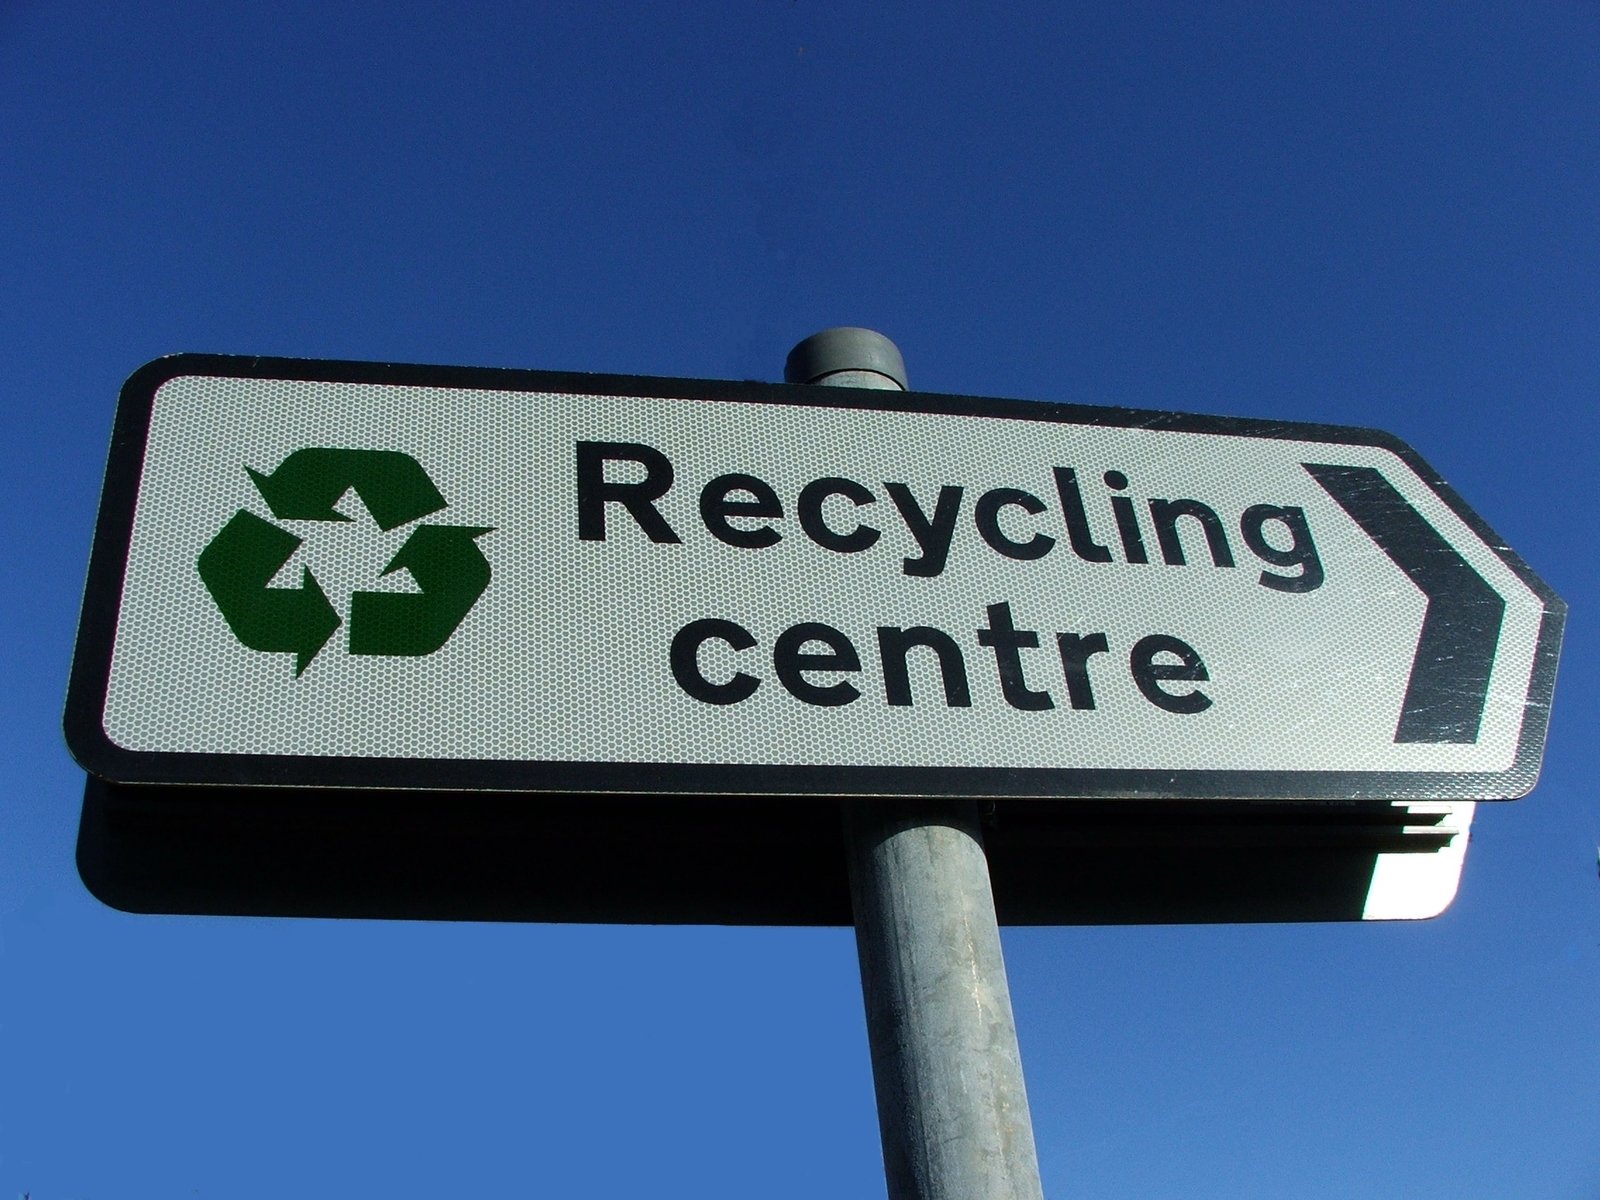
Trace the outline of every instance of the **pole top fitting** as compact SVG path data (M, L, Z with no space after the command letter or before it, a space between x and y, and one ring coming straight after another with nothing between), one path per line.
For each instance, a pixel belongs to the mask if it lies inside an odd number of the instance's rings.
M827 381L826 377L843 373L868 373L882 377L900 390L908 390L906 367L900 351L889 338L873 330L855 327L838 327L824 330L805 338L791 350L786 360L784 378L787 383L813 384Z

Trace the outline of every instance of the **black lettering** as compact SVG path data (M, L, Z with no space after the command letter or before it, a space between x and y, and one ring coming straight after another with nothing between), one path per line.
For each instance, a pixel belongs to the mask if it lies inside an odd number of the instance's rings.
M906 484L885 482L885 487L922 552L918 558L904 560L903 573L910 576L934 577L940 574L946 564L963 492L960 486L946 485L941 487L932 519L927 518Z
M1300 574L1291 576L1262 572L1258 580L1262 586L1287 593L1302 593L1317 589L1324 581L1325 575L1303 511L1300 507L1282 507L1262 504L1249 507L1241 517L1241 532L1249 549L1265 562L1275 566L1300 568ZM1278 522L1289 531L1292 544L1288 549L1279 549L1271 545L1264 533L1264 527L1268 521Z
M1080 559L1091 562L1111 562L1113 556L1108 548L1095 542L1087 518L1080 488L1074 468L1054 467L1054 475L1057 491L1062 507L1071 546Z
M859 507L874 503L876 498L864 485L848 479L829 477L813 481L803 488L798 499L797 512L803 531L819 546L841 553L853 553L868 549L880 539L880 530L860 523L850 533L840 533L830 528L824 520L823 507L827 497L841 495Z
M606 541L605 504L620 503L653 543L682 543L654 505L673 485L674 473L670 460L658 450L641 444L579 441L576 446L578 521L580 541ZM634 482L606 481L604 466L607 461L633 462L645 467L645 479Z
M999 516L1001 509L1008 507L1019 507L1032 516L1045 511L1045 504L1036 497L1024 491L1011 488L996 488L985 493L976 504L973 518L982 537L993 549L1010 558L1021 560L1037 559L1048 553L1055 543L1055 539L1042 533L1036 534L1026 542L1017 542L1007 537L1000 527Z
M708 618L694 621L682 628L673 638L669 654L671 672L678 685L690 696L709 704L728 705L742 702L756 691L760 682L757 678L741 671L724 683L714 683L706 679L699 667L698 654L701 645L712 639L722 640L738 652L756 646L756 639L743 627L731 621Z
M994 649L1004 699L1014 708L1030 711L1049 710L1055 703L1047 691L1035 691L1026 685L1019 650L1023 648L1035 648L1040 644L1037 632L1016 629L1013 624L1009 602L987 605L989 628L977 630L977 639L980 645Z
M971 707L971 701L962 652L954 640L941 630L926 626L917 626L906 629L878 626L877 633L887 701L891 706L911 706L913 702L907 665L907 653L913 645L932 649L936 654L941 672L947 707Z
M1205 534L1214 565L1221 567L1234 567L1234 561L1221 520L1211 508L1200 501L1189 499L1172 500L1150 499L1149 506L1164 560L1169 565L1185 565L1186 559L1176 525L1179 518L1188 517L1199 521Z
M749 529L736 527L728 522L729 517L754 518L777 518L783 515L781 501L770 486L758 478L748 474L732 473L718 476L706 484L700 495L699 506L702 521L713 535L725 543L739 548L758 549L770 546L780 540L781 534L770 526L765 525ZM735 492L748 493L753 499L735 499L730 495Z
M1190 645L1175 637L1157 634L1140 639L1134 646L1130 656L1130 668L1134 681L1147 701L1167 711L1180 714L1198 713L1210 707L1213 702L1202 691L1194 690L1180 694L1167 691L1160 685L1164 681L1204 681L1209 679L1209 674L1198 653ZM1181 662L1175 663L1154 661L1158 654L1175 655Z
M775 642L773 662L780 681L795 698L816 706L831 707L847 704L859 697L860 691L850 683L842 681L827 685L813 684L804 678L806 672L855 672L861 668L857 650L842 631L822 623L800 623L784 631ZM810 642L821 642L829 648L827 652L805 651L804 646Z
M1130 497L1117 495L1110 499L1126 561L1132 564L1143 564L1149 561L1133 502ZM1127 488L1128 482L1126 475L1119 471L1112 470L1105 473L1103 478L1107 486L1115 491L1121 491Z
M1096 707L1088 671L1088 659L1094 654L1108 652L1108 642L1104 633L1081 635L1073 633L1057 633L1058 648L1067 685L1070 704L1073 709L1092 710Z

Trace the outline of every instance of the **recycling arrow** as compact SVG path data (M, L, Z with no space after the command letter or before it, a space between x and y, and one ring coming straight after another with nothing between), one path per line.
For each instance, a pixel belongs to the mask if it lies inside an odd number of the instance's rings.
M203 550L198 561L199 575L239 641L253 650L295 653L298 678L342 622L308 567L299 588L269 587L270 580L286 565L304 540L243 508ZM426 656L442 647L488 586L492 570L475 539L490 531L487 527L423 525L413 531L381 574L408 570L421 591L412 593L354 591L350 597L349 650L355 655ZM419 462L402 452L314 447L293 451L270 474L245 468L274 515L285 520L347 522L334 506L346 492L354 489L380 528L388 531L445 507L445 500Z
M384 532L444 508L447 502L419 463L412 456L396 451L337 448L305 448L294 451L270 474L245 468L275 516L281 519L349 521L333 507L345 492L353 489Z
M267 585L301 545L303 540L248 511L240 509L201 553L198 560L199 574L233 633L247 648L268 652L294 652L298 677L341 624L339 616L308 568L304 570L299 588L272 588Z
M424 525L414 531L386 567L384 576L405 568L422 591L415 593L355 591L351 597L349 651L356 655L426 656L442 647L489 584L491 567L474 539L492 530L484 527Z

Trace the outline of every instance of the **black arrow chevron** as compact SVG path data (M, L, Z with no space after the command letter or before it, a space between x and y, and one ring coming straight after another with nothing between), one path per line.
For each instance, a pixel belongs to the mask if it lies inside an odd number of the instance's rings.
M1398 743L1474 743L1478 738L1506 602L1375 468L1305 463L1301 464L1427 598L1427 606L1394 741Z

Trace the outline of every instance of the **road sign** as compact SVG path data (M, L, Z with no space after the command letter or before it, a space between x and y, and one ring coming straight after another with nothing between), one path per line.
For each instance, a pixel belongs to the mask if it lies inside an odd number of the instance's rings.
M69 701L68 742L87 770L112 783L488 790L548 794L1471 801L1523 795L1537 776L1565 606L1410 449L1384 433L1325 426L835 388L183 355L142 368L123 391Z

